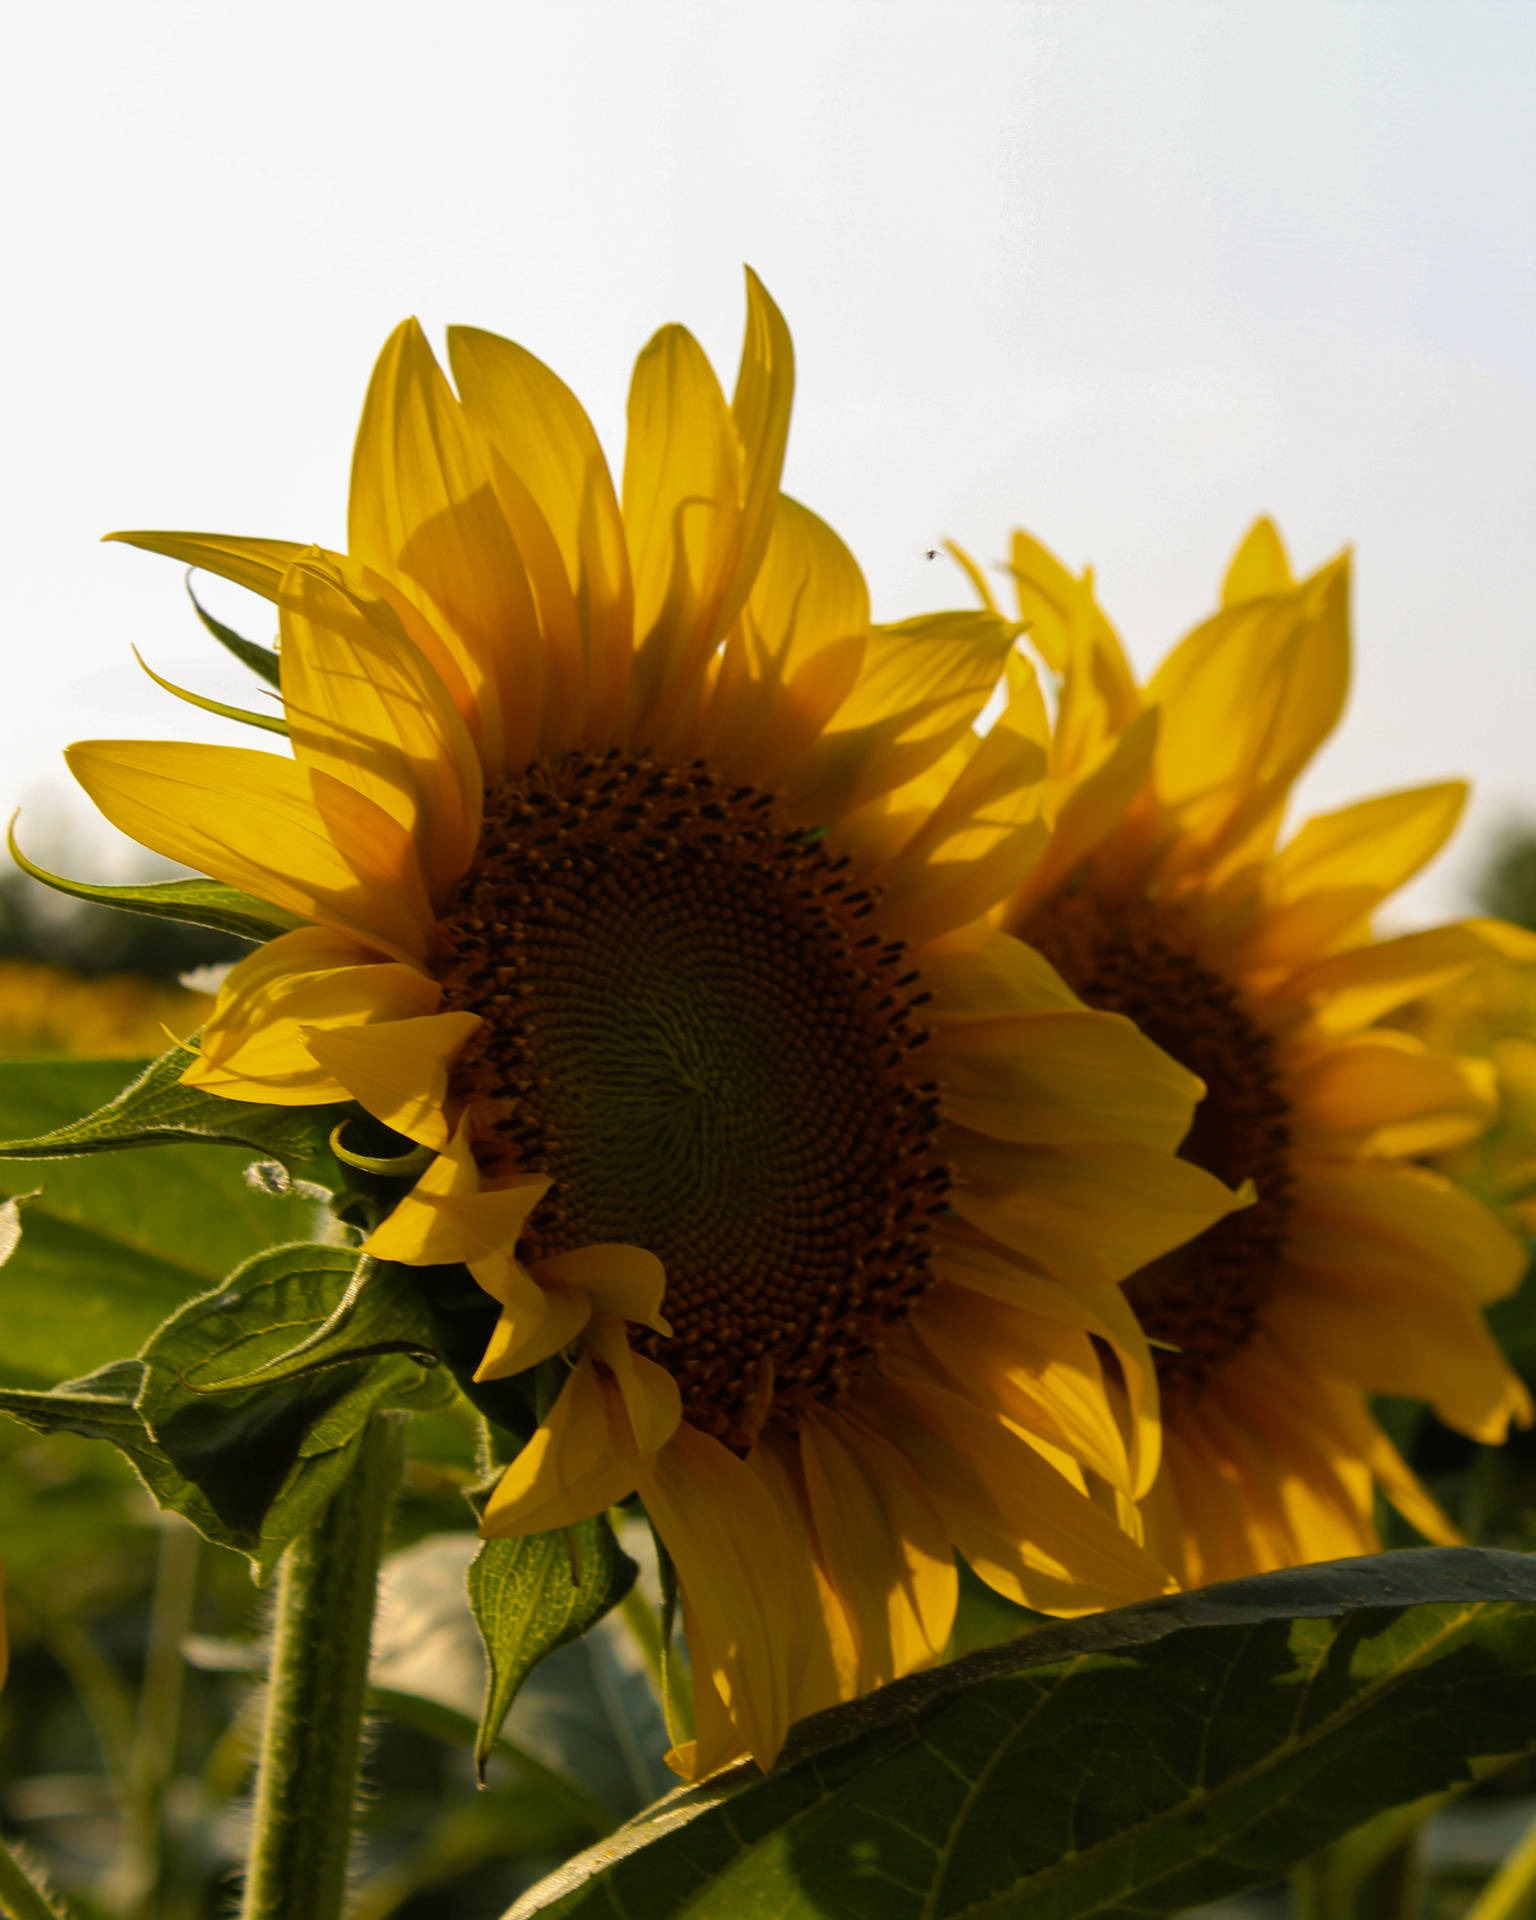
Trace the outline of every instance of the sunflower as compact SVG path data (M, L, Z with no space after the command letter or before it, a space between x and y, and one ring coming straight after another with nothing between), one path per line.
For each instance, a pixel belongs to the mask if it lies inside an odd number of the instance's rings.
M1225 1181L1252 1181L1258 1201L1130 1276L1125 1290L1154 1348L1163 1409L1165 1466L1144 1508L1148 1543L1187 1585L1377 1549L1373 1504L1378 1487L1428 1539L1457 1537L1371 1416L1370 1393L1428 1400L1443 1420L1486 1443L1531 1417L1527 1395L1490 1338L1480 1309L1514 1288L1525 1264L1521 1246L1479 1202L1418 1160L1479 1136L1495 1108L1487 1063L1459 1059L1382 1022L1384 1016L1496 955L1536 951L1536 940L1497 921L1475 921L1384 939L1371 932L1374 909L1433 855L1453 829L1466 792L1455 782L1374 798L1311 819L1281 845L1278 831L1291 784L1341 715L1349 672L1347 558L1296 582L1273 524L1261 518L1231 563L1220 610L1178 644L1141 688L1092 589L1025 533L1014 534L1010 568L1033 645L1058 678L1059 703L1049 737L1051 846L995 918L1046 958L1089 1005L1126 1014L1208 1087L1183 1153ZM987 605L994 604L981 572L956 549Z
M1034 1608L1076 1613L1165 1588L1168 1575L1135 1537L1158 1446L1151 1361L1117 1283L1228 1211L1235 1197L1176 1153L1201 1087L1121 1017L1087 1010L1040 959L984 922L1046 840L1036 801L1045 758L1022 724L1039 702L1006 620L970 611L872 627L861 573L830 529L778 490L793 376L783 319L750 275L747 338L731 403L692 336L668 326L637 359L621 490L574 395L528 351L483 331L449 333L453 389L414 322L388 341L368 392L353 465L347 552L180 532L117 536L220 573L277 601L287 756L179 742L76 745L70 766L110 820L136 838L297 918L229 974L185 1082L240 1101L355 1103L434 1157L366 1246L397 1263L463 1263L499 1310L476 1380L535 1372L544 1419L490 1496L482 1531L510 1537L573 1524L637 1493L676 1571L693 1662L697 1732L675 1763L695 1775L744 1750L771 1763L792 1719L936 1658L952 1626L958 1549L996 1589ZM1014 698L985 743L971 724L1005 673Z

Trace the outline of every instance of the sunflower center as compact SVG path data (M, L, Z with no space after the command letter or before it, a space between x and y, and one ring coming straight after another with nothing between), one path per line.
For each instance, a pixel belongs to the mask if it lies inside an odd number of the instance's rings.
M482 1169L545 1171L553 1182L519 1249L531 1261L599 1241L644 1246L664 1262L670 1339L636 1328L634 1343L678 1379L687 1420L741 1450L766 1426L793 1426L809 1406L837 1399L928 1284L928 1222L943 1206L949 1176L936 1157L936 1085L918 1077L923 993L901 943L881 937L874 898L813 835L784 821L770 792L718 781L703 762L674 766L619 753L569 754L490 789L478 855L438 920L445 1006L473 1009L485 1022L459 1062L452 1089L469 1103Z
M1058 896L1019 929L1090 1006L1127 1015L1153 1041L1205 1082L1208 1090L1180 1153L1232 1186L1251 1178L1259 1194L1255 1204L1225 1217L1194 1240L1132 1275L1125 1289L1148 1336L1167 1345L1153 1349L1162 1392L1170 1402L1198 1398L1215 1370L1250 1343L1273 1290L1293 1202L1289 1113L1270 1037L1249 1018L1232 986L1193 956L1174 910L1133 898L1102 898L1086 891Z

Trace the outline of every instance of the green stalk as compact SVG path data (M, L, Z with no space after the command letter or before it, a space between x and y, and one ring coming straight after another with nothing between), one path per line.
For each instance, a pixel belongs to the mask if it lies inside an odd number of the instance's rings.
M1536 1911L1536 1820L1504 1861L1467 1914L1466 1920L1525 1920Z
M153 1920L159 1909L163 1862L163 1806L166 1789L174 1776L185 1671L181 1643L191 1628L201 1536L175 1514L162 1517L157 1573L136 1731L127 1766L125 1820L129 1845L115 1892L127 1920Z
M45 1893L26 1872L4 1843L0 1840L0 1912L9 1920L72 1920L71 1911L59 1896Z
M266 1712L258 1774L251 1854L240 1920L340 1920L345 1900L367 1685L367 1672L378 1572L389 1515L403 1464L406 1415L375 1414L364 1429L357 1464L321 1516L283 1553Z

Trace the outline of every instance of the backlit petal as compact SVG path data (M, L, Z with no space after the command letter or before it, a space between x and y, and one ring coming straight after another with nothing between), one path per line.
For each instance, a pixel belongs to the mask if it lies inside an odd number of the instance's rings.
M485 1507L480 1529L483 1538L516 1537L574 1525L619 1502L636 1488L642 1463L618 1387L600 1378L590 1358L583 1358L571 1372L547 1417L506 1470Z
M448 1071L462 1048L481 1023L480 1016L469 1012L447 1012L352 1029L308 1030L305 1040L322 1067L341 1083L366 1111L398 1133L441 1152L448 1140Z

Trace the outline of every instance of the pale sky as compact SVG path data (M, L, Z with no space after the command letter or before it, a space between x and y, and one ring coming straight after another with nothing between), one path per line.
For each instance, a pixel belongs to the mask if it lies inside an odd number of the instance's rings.
M167 676L247 704L251 685L195 627L175 564L97 542L111 527L189 527L341 543L350 442L373 355L401 316L509 333L551 362L586 401L617 467L629 367L656 325L682 319L733 377L749 260L787 312L801 370L785 485L837 526L865 567L880 618L969 600L963 580L923 553L947 533L991 559L1021 522L1074 565L1095 562L1104 602L1143 668L1210 608L1226 558L1255 512L1272 511L1304 566L1355 546L1357 666L1350 712L1301 793L1309 808L1465 772L1479 788L1459 849L1402 899L1400 925L1465 910L1465 879L1500 820L1536 812L1536 540L1536 5L1337 0L771 0L438 0L437 5L87 0L22 12L10 24L4 113L9 364L0 801L23 804L23 845L67 833L74 870L108 877L121 856L57 758L71 738L187 734L252 742L157 692L132 662L132 642ZM271 612L209 581L209 601L264 639Z

